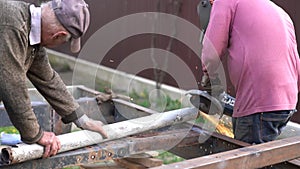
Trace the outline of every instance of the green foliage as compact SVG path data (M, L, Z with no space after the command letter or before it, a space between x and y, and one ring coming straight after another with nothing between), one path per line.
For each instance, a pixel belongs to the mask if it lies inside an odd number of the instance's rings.
M3 132L7 133L8 134L19 134L19 132L15 127L11 126L6 126L8 127L0 127L0 133Z
M70 66L66 61L61 61L63 60L59 59L53 55L49 54L48 55L49 60L51 64L51 65L56 71L61 73L62 72L66 72L71 71L71 67Z
M143 92L139 93L134 90L130 93L130 97L131 97L133 102L141 106L149 108L151 106L149 100L149 95L147 91L145 89ZM155 158L162 159L164 164L168 164L178 162L185 160L186 159L184 159L169 152L166 151L160 152L159 156ZM182 106L180 101L178 100L172 100L170 96L166 96L166 107L165 111L169 111L177 109L180 109L181 107ZM200 119L199 117L197 120ZM201 120L203 120L202 118Z
M184 161L185 159L175 155L169 152L165 151L164 152L160 152L159 156L155 158L157 158L163 160L164 165L165 164L169 164L177 162Z
M139 93L134 90L129 95L132 99L133 103L137 104L144 107L149 108L151 105L149 101L149 94L147 90L144 90L140 93ZM177 100L172 100L170 96L167 95L166 98L166 106L165 111L168 111L177 109L181 108L181 103L180 101L176 99ZM159 103L157 104L161 104L163 103Z
M96 90L100 91L101 92L105 93L105 90L111 88L111 84L108 82L101 80L98 78L96 78L95 82L95 86Z
M79 166L72 166L68 167L64 167L63 169L81 169L81 167Z
M177 100L173 100L169 97L171 96L167 96L167 100L166 111L174 110L182 108L181 107L181 102L180 101L176 99Z
M202 124L206 123L206 120L201 116L199 116L195 121L196 125L197 124L201 123Z
M129 94L130 98L132 98L132 102L141 106L148 108L150 107L150 103L148 99L149 97L149 95L147 91L145 89L143 92L139 93L134 90Z

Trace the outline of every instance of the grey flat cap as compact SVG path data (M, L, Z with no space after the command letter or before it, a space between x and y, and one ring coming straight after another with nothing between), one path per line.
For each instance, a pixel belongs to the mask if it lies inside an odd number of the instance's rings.
M52 0L52 7L57 18L62 25L71 35L71 52L76 53L80 51L81 45L81 36L83 36L87 30L89 26L90 22L90 14L88 8L88 6L84 0Z

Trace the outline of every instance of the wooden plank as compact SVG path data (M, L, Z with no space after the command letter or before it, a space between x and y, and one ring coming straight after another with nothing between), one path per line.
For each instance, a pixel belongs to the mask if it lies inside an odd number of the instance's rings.
M288 161L292 164L300 167L300 158L298 158L296 159Z
M155 167L160 166L164 163L163 162L161 159L151 158L125 158L125 160L132 162L137 163L149 168L150 167Z
M215 154L203 157L193 159L171 164L165 166L155 167L155 169L169 169L178 168L182 169L186 168L193 169L208 169L215 168L230 169L235 168L238 166L249 169L256 168L260 168L266 166L273 165L300 157L300 135L295 137L289 138L251 146L229 151Z
M142 165L132 162L130 162L124 159L115 159L114 161L118 164L126 168L131 169L146 169L146 167Z
M124 169L124 167L122 167L117 164L112 160L110 161L108 161L99 163L83 164L80 165L81 169L109 169L107 168L112 169ZM69 167L72 168L72 166Z
M159 152L157 151L148 151L140 153L137 154L133 154L128 157L129 158L150 158L159 156ZM169 134L170 134L170 130L168 131L163 131L165 132ZM178 132L182 131L186 131L184 130L181 130ZM160 133L160 135L164 135L162 134ZM153 138L155 137L150 137Z

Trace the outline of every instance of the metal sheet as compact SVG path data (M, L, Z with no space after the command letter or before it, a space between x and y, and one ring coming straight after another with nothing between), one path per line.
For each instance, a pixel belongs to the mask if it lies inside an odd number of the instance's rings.
M39 120L39 123L44 130L48 131L52 131L52 125L51 120L53 115L51 111L51 107L45 102L38 101L34 101L33 103L32 101L32 107L34 112L36 116ZM11 126L13 126L4 107L4 105L0 105L0 127Z

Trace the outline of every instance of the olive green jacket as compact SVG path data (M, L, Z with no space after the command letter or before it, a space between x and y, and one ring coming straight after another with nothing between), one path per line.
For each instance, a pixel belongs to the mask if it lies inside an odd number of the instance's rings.
M20 132L22 141L28 143L35 143L43 136L43 132L33 111L26 84L27 77L37 89L45 98L58 114L62 116L62 121L66 123L72 122L82 116L83 114L79 107L59 76L51 67L45 50L42 46L38 45L33 46L29 46L30 21L31 21L29 9L30 4L19 1L14 1L0 0L0 98L3 102L6 110L13 124Z

